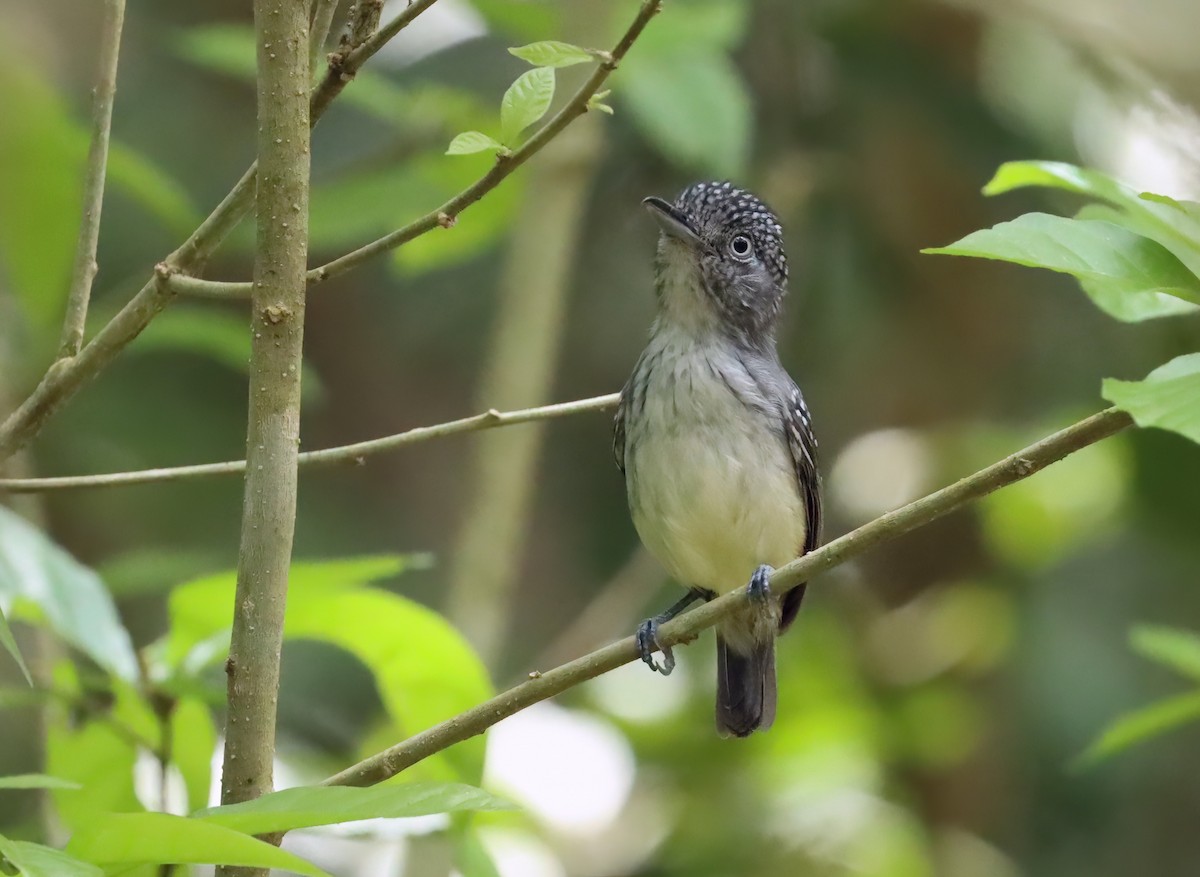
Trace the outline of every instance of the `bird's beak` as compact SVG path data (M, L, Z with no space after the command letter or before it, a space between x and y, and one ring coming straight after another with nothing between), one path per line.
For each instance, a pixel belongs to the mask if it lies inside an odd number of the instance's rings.
M664 199L654 196L643 199L643 204L653 216L665 234L688 245L696 246L700 244L700 238L691 226L682 212Z

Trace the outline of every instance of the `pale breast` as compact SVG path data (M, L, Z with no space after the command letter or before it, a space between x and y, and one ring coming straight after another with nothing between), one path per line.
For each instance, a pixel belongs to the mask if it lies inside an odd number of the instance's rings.
M644 544L682 584L722 592L742 587L759 564L782 565L796 556L805 542L805 514L789 452L774 417L765 410L748 410L746 401L765 403L737 358L691 343L689 338L655 337L633 382L641 392L626 413L625 466L631 514Z

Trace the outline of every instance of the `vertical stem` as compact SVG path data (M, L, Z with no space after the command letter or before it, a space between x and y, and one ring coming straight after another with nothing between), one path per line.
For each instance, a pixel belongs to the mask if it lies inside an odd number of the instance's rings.
M256 798L272 789L276 712L286 592L295 521L309 185L309 25L307 0L254 0L258 75L257 82L258 125L257 240L251 318L252 346L243 511L230 656L227 663L228 711L222 781L222 803L234 803ZM220 869L225 874L266 874L255 869Z
M332 21L338 5L338 0L313 0L310 39L310 68L314 79L325 66L325 59L324 46L332 25Z
M117 73L119 49L124 17L125 0L105 0L100 40L99 69L93 93L93 128L85 175L83 213L60 345L60 357L72 357L78 352L82 344L91 289L97 269L96 256L104 190Z

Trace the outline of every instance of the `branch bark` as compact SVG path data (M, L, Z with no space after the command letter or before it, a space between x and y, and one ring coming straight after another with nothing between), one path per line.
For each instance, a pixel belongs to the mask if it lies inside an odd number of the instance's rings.
M6 459L29 442L53 414L83 386L107 366L173 298L175 291L164 281L171 276L194 270L203 263L225 237L244 217L254 202L257 168L254 162L221 202L185 242L156 266L155 273L133 298L76 356L54 362L25 401L0 424L0 462ZM309 102L310 124L316 122L361 66L401 30L437 0L415 0L401 14L346 57L339 58L336 71L332 63L321 83L313 90Z
M1128 414L1112 407L1056 433L952 485L884 515L777 569L771 578L771 586L777 593L786 591L875 547L920 527L998 489L1021 480L1080 449L1111 436L1133 424ZM637 659L637 650L632 636L543 673L532 672L529 679L482 704L368 758L325 780L323 785L367 786L381 783L426 758L481 733L508 716ZM688 642L746 603L745 589L719 597L660 627L659 640L666 647Z
M366 457L433 439L505 426L547 420L579 413L615 408L619 398L618 392L580 400L506 412L493 409L481 414L435 425L414 428L401 433L348 445L300 453L297 460L300 466L313 468L343 464L361 464ZM246 471L246 460L93 475L38 478L0 478L0 493L24 494L65 490L139 485L148 483L188 481L215 476L237 474Z
M123 27L125 0L104 0L100 39L100 55L93 101L93 128L85 175L83 212L60 344L59 357L72 357L81 349L85 329L87 312L94 278L98 269L96 258L102 209L121 36Z
M599 63L591 75L566 104L540 129L510 155L498 157L492 168L474 183L442 205L410 223L380 238L308 272L309 285L315 285L354 269L372 258L397 248L419 236L436 228L449 228L463 211L481 199L552 140L576 118L588 111L588 102L597 93L653 17L661 8L661 0L644 0L633 22L609 55ZM178 275L169 280L174 291L203 297L244 298L251 294L252 285L245 282L213 281Z
M252 338L247 439L247 460L237 581L230 651L227 663L228 709L222 780L221 803L239 803L272 791L277 699L288 575L295 522L308 213L310 136L308 86L309 76L308 3L304 0L254 0L257 59L258 153L255 278L251 324ZM218 873L266 876L266 870L225 868Z

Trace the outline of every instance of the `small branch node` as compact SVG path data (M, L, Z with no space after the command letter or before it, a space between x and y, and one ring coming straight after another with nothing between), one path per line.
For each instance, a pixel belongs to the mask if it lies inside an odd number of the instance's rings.
M449 229L454 227L457 222L457 217L451 215L443 211L439 211L436 218L437 225L444 229Z

